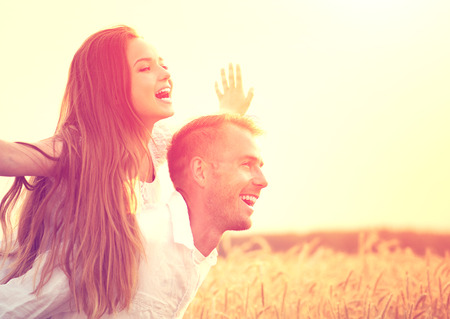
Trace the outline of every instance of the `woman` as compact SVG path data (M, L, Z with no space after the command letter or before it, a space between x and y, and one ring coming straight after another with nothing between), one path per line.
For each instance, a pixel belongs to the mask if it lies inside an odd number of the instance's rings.
M148 147L155 122L173 115L171 96L173 84L166 66L154 48L140 37L131 27L121 26L96 32L84 42L73 58L56 131L53 137L35 144L0 142L0 176L19 176L0 204L0 215L3 232L2 252L8 268L0 280L4 284L27 273L31 269L40 269L35 292L39 294L58 266L67 277L76 308L91 318L97 318L106 313L113 313L128 308L136 290L138 268L143 252L140 230L135 217L138 201L135 189L139 182L152 182L155 177L155 165ZM215 86L222 108L245 114L253 95L252 91L245 97L240 79L240 70L236 70L236 85L232 67L230 68L229 87L223 69L222 74L224 94ZM12 211L24 193L25 197L18 218L18 229L14 231L11 222ZM35 176L29 182L22 176Z

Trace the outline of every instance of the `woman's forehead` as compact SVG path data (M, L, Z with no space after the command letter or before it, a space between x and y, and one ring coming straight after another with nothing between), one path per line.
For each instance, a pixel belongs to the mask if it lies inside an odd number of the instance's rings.
M131 66L135 65L138 61L143 60L153 60L159 62L163 59L159 55L155 47L148 42L142 38L134 38L129 40L127 48L127 57L128 61L131 65Z

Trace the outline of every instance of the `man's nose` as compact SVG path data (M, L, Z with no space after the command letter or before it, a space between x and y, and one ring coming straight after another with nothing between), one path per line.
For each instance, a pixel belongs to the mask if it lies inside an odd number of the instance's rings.
M266 179L264 174L261 169L258 169L255 173L255 175L253 179L253 183L258 186L262 188L264 188L268 186L268 183Z

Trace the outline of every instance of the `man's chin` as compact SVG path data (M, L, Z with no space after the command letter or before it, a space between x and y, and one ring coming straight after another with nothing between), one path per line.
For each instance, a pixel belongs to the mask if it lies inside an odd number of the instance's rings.
M242 221L236 224L230 229L228 230L237 231L244 231L250 229L252 225L252 223L251 219L247 219L249 220Z

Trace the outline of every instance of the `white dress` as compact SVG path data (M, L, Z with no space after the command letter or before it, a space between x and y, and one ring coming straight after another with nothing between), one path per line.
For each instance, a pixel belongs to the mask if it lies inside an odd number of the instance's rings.
M188 210L183 198L179 193L175 192L170 196L166 204L157 203L161 197L160 176L159 171L157 178L151 183L140 183L141 210L137 218L143 234L146 253L146 259L141 262L139 273L138 291L128 311L123 311L115 315L105 315L104 318L181 318L210 269L217 261L217 250L213 251L209 256L205 257L195 248L189 222ZM40 272L33 269L21 277L12 279L6 284L0 286L0 318L18 319L23 318L86 318L85 314L80 314L73 310L71 303L72 299L66 276L59 268L55 270L50 280L44 287L39 297L32 293L35 279L39 279ZM156 168L160 169L164 162L168 143L167 131L157 131L153 138L153 142L149 145ZM5 266L0 271L0 278L6 274ZM44 253L40 258L46 258ZM171 184L165 186L170 189ZM36 273L38 278L33 278Z

